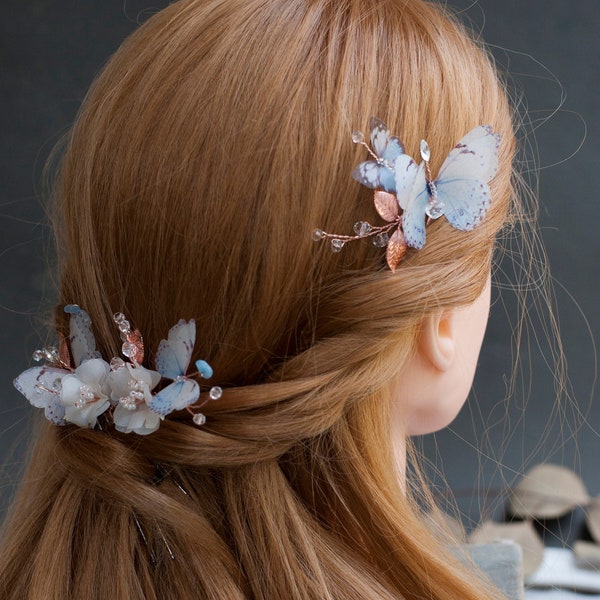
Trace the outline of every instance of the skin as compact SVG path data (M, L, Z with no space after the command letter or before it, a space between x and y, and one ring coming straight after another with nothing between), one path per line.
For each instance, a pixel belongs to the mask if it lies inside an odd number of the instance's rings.
M397 390L396 413L394 421L394 437L399 463L404 464L404 441L407 436L428 434L443 428L452 422L464 404L472 385L489 315L491 294L491 280L489 276L481 295L471 305L438 312L425 318L422 325L421 334L416 350L399 374L395 386Z

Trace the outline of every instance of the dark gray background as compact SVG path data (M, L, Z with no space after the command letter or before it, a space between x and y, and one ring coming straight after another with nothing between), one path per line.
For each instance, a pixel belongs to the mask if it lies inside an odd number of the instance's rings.
M457 421L448 430L418 441L458 494L463 508L473 514L490 511L499 490L512 483L521 470L543 460L569 465L581 473L591 494L600 494L600 411L594 387L596 366L594 343L600 323L598 311L599 201L599 126L600 2L596 0L482 0L474 4L467 0L455 0L449 4L464 11L464 16L491 46L500 66L512 74L511 88L525 124L519 133L525 152L520 166L533 186L539 178L540 226L553 272L564 351L569 364L570 396L557 404L550 346L544 335L545 308L533 293L527 300L531 322L522 347L521 372L515 395L506 400L515 353L511 332L516 322L515 293L505 286L511 275L498 277L502 284L494 292L494 303L473 394ZM0 462L6 465L1 480L0 509L5 505L15 483L32 410L10 385L14 376L30 364L31 353L41 342L42 320L53 296L52 279L47 273L50 238L43 211L42 168L54 144L68 128L92 78L126 35L150 14L168 3L163 0L104 0L95 3L70 0L3 0L0 24L0 157L0 452Z

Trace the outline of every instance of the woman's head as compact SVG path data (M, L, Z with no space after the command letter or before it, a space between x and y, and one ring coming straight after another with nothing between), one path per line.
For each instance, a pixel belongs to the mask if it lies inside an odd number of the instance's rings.
M206 408L207 426L195 429L190 420L164 422L156 433L143 439L85 430L51 433L54 455L65 470L54 485L68 480L108 495L109 500L134 512L150 529L157 520L171 544L187 550L192 531L209 535L198 557L215 552L202 585L209 591L224 577L255 597L351 597L344 586L369 589L376 598L414 597L426 590L436 598L468 593L415 532L419 522L399 494L390 442L391 382L414 351L425 316L473 302L486 286L495 236L510 214L513 131L507 100L489 58L439 6L415 0L180 0L155 16L129 38L104 69L87 96L68 143L57 190L57 229L60 251L60 305L76 301L91 314L102 355L118 354L112 313L122 310L144 334L150 359L168 328L180 318L195 318L199 324L197 356L209 359L226 394ZM353 128L365 128L372 114L382 118L414 157L421 137L429 141L434 174L455 142L476 125L489 124L501 135L498 172L492 183L492 205L483 223L472 232L457 232L441 219L428 226L426 248L409 252L395 274L385 268L381 250L360 242L336 255L310 238L315 227L344 232L357 220L375 218L368 192L352 179L352 169L364 156L349 138ZM193 491L188 523L181 523L187 499L138 480L158 463L170 465ZM105 457L135 467L114 473ZM166 560L162 575L178 569ZM155 581L150 568L141 567L148 581Z

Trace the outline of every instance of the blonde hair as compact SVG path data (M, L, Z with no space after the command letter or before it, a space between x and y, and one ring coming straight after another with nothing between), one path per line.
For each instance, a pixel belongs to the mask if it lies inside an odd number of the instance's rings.
M457 22L437 5L417 0L179 0L149 20L123 44L92 86L70 135L56 192L61 304L77 302L91 314L99 349L105 357L119 354L111 314L121 309L144 334L150 362L160 340L179 318L196 318L199 330L194 359L204 357L215 367L214 383L226 388L222 400L206 405L207 425L197 429L185 415L165 420L156 433L146 437L68 427L43 426L2 544L0 586L4 598L35 599L295 598L299 599L494 598L495 593L457 564L427 530L410 495L399 486L391 438L392 401L389 384L412 352L422 318L435 309L470 304L486 282L496 235L510 216L514 134L508 101L490 59ZM344 233L358 220L376 221L369 192L351 178L351 170L364 156L350 141L351 130L366 127L371 114L379 117L402 138L413 157L423 136L430 142L434 174L455 142L477 124L490 124L502 137L498 172L492 183L493 204L484 222L471 233L456 232L442 218L428 227L426 248L410 252L395 275L385 268L381 250L360 242L338 254L310 239L315 226ZM169 474L159 484L153 481L157 464ZM64 333L67 320L57 311L56 327Z

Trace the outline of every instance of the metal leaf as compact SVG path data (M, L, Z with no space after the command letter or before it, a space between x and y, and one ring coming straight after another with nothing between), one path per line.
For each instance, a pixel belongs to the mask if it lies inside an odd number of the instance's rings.
M538 519L557 518L563 516L578 506L588 505L590 498L582 481L573 471L561 466L549 464L542 464L535 467L525 475L512 492L509 503L509 507L512 514L520 518L531 517Z
M491 543L501 540L511 540L520 545L523 551L523 567L524 575L529 575L536 571L542 562L544 554L544 547L532 524L528 521L509 523L497 523L490 521L486 521L470 535L470 543Z
M135 346L135 353L128 356L132 361L136 362L141 365L143 361L144 355L144 347L143 338L139 330L129 331L126 335L127 342Z
M387 246L386 255L387 263L392 272L395 272L398 265L406 253L407 249L407 244L402 230L399 226L389 239Z
M395 221L399 215L399 209L398 202L394 194L378 190L374 194L374 202L376 210L383 219L389 222Z

